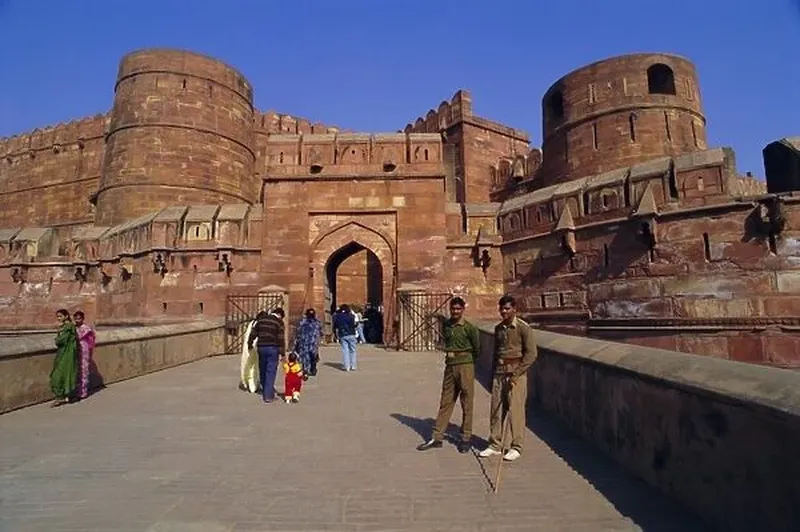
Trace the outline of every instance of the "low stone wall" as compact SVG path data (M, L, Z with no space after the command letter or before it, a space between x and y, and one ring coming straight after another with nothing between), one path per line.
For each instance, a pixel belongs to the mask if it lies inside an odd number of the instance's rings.
M800 373L780 369L537 330L539 357L529 374L529 403L558 417L582 437L609 454L624 467L706 519L715 528L736 531L771 530L800 530ZM490 364L493 345L491 329L483 325L481 367L485 370Z
M109 384L200 359L223 351L223 320L218 320L98 331L93 360L96 366L93 370L92 383L94 387ZM31 337L6 338L0 341L0 413L20 408L52 399L49 383L49 376L55 355L54 337Z

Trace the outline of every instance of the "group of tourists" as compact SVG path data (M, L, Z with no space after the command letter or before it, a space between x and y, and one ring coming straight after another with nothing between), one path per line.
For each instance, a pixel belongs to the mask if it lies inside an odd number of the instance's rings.
M55 399L52 405L54 407L84 399L90 394L90 379L93 364L92 356L96 341L95 331L85 321L85 314L81 311L77 311L71 316L68 310L60 309L55 314L60 326L55 339L57 351L50 377L50 387Z
M490 411L490 433L487 447L478 453L478 457L485 458L502 454L505 461L514 461L521 456L526 425L527 373L537 357L537 349L532 329L527 323L517 317L515 299L510 295L505 295L499 299L498 305L501 322L495 326ZM480 338L478 328L464 318L465 302L462 297L453 297L450 302L450 317L444 324L444 341L445 361L439 410L434 424L432 438L416 447L421 451L443 447L444 433L453 412L456 401L460 401L462 412L461 435L457 446L459 453L468 453L472 448L473 406L475 374L474 366L480 351ZM511 434L510 445L506 451L505 435L507 428Z
M261 311L247 327L242 356L242 386L251 393L261 391L263 403L272 403L276 397L275 382L280 365L284 371L284 387L283 398L286 403L299 403L303 382L317 375L317 365L319 361L319 346L322 335L322 326L313 309L308 309L303 318L298 324L293 348L287 357L284 320L286 314L282 308L276 308L269 311Z
M495 326L490 411L490 432L487 447L477 454L481 459L501 454L504 461L513 461L521 457L526 426L527 372L537 358L537 349L532 328L517 316L515 298L505 294L497 303L501 321ZM285 349L284 310L278 308L260 313L247 329L247 338L242 357L242 379L244 387L254 394L260 387L264 403L270 403L277 397L274 386L279 364L283 366L285 376L284 399L286 403L298 403L303 382L317 374L322 327L313 309L308 309L298 325L292 351L286 356ZM472 449L475 364L480 353L480 334L478 328L464 317L466 304L463 298L456 296L449 301L450 316L443 328L445 365L442 379L440 403L431 438L417 447L419 452L442 447L446 428L452 415L456 402L460 402L462 413L461 433L457 446L459 453L467 453ZM341 305L333 316L333 331L342 348L342 369L347 372L356 371L358 334L356 318L348 305ZM257 351L257 374L255 358L250 350L254 347ZM508 430L511 436L510 445L505 441Z
M272 403L276 397L275 383L279 366L283 368L284 378L283 400L287 403L298 403L303 384L311 377L316 377L319 360L319 348L323 334L322 324L313 308L309 308L297 326L293 346L287 356L285 350L285 312L282 308L259 312L245 331L246 340L243 346L241 369L241 387L252 393L261 391L263 403ZM339 306L333 317L333 331L342 348L342 369L348 373L357 369L357 351L356 346L359 342L358 318L347 304Z

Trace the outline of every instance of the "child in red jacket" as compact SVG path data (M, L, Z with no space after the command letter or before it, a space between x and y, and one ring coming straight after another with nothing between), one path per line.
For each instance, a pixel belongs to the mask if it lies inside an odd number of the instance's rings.
M295 352L291 352L288 357L288 361L283 364L285 376L285 384L284 395L286 403L298 403L303 380L303 370L302 365L298 360L298 356Z

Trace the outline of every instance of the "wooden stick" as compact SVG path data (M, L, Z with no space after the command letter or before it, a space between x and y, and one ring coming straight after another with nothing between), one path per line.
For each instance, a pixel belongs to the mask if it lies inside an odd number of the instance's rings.
M501 408L507 406L505 414L503 417L501 443L501 453L499 457L499 461L494 486L494 493L498 493L502 469L502 465L504 461L503 457L504 455L508 429L510 424L510 399L509 395L510 391L510 384L507 380L504 384L504 401L501 401Z

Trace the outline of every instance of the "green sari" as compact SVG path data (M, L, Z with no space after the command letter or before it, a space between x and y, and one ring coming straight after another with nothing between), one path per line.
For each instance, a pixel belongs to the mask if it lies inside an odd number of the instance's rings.
M50 385L52 392L57 399L68 399L74 392L76 387L77 375L77 358L78 346L76 326L73 322L69 321L63 324L56 337L55 342L57 349L57 353L54 362L53 370L50 375Z

